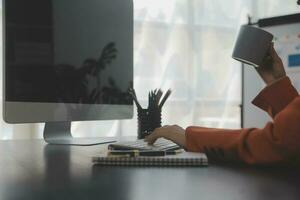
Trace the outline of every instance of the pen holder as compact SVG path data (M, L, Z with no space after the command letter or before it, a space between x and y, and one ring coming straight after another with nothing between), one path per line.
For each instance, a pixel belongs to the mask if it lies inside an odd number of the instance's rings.
M154 130L157 128L161 127L161 110L160 108L157 108L153 109L139 109L137 110L138 116L138 139L143 139L148 135Z

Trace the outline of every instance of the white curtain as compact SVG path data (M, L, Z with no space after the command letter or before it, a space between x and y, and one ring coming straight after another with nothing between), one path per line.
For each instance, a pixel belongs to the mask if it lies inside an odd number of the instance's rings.
M258 18L294 13L298 11L296 0L217 0L134 0L135 9L134 54L135 87L139 98L145 107L147 103L147 91L157 88L161 88L165 91L170 88L173 92L163 109L163 124L177 124L185 127L191 125L212 127L235 128L240 128L241 79L240 64L232 59L231 55L236 35L240 25L246 22L248 14ZM117 135L132 136L137 135L137 118L129 120L116 121L82 122L73 124L73 131L75 136L113 136ZM43 128L42 124L26 125L8 125L2 122L0 128L1 132L0 139L41 137Z

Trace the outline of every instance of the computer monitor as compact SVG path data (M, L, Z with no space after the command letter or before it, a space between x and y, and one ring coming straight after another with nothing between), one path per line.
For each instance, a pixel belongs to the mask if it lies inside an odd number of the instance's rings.
M4 120L9 123L29 123L46 122L44 132L44 138L48 143L57 144L72 144L85 145L103 143L103 138L78 141L71 137L70 127L71 121L126 119L133 117L133 101L128 91L133 85L133 0L3 0L4 48Z

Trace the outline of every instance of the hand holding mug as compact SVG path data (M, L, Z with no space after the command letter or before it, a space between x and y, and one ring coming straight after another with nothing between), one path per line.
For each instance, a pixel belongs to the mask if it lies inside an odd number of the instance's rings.
M285 76L286 76L286 72L285 72L283 64L281 59L276 52L274 48L274 44L272 43L269 51L265 59L264 60L262 66L261 64L258 68L254 68L256 69L258 73L267 85L269 85L273 83L279 79Z

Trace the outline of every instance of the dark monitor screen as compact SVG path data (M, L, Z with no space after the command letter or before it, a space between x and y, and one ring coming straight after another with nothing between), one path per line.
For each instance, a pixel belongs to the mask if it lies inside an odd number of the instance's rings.
M126 21L126 10L122 9L124 6L121 0L108 1L98 0L5 0L5 7L5 100L11 102L67 103L132 105L132 100L127 90L133 86L133 53L132 28Z

